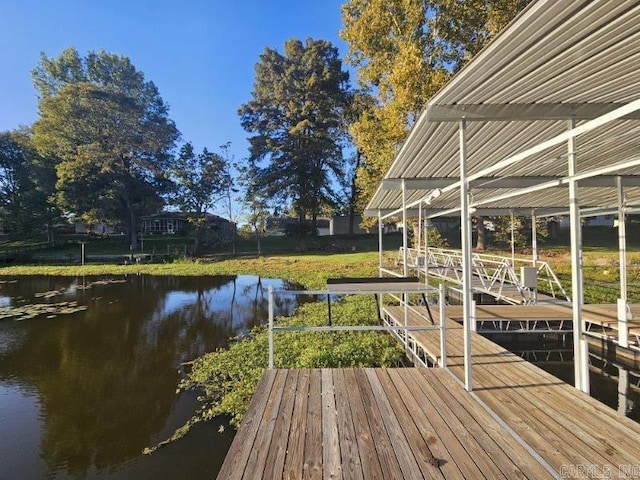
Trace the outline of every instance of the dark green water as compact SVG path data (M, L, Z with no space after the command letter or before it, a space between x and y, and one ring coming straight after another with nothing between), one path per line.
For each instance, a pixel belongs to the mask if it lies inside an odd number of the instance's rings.
M182 363L227 344L229 339L264 321L267 315L266 287L287 288L281 281L248 276L228 277L171 277L128 276L109 278L123 282L81 288L98 278L42 277L19 277L18 283L0 283L0 306L75 301L88 307L85 311L49 318L45 315L20 321L0 319L0 479L82 478L111 479L210 479L215 477L233 438L232 428L221 434L217 431L223 421L199 425L183 439L162 448L152 455L141 455L142 450L168 437L191 416L197 406L193 393L175 394L176 387L182 375ZM279 296L276 314L289 313L295 306L295 297ZM55 290L60 294L47 298L33 295Z

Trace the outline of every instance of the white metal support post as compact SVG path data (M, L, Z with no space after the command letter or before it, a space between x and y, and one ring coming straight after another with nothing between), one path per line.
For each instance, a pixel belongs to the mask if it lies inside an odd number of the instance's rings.
M626 255L626 230L625 207L624 194L622 182L622 178L618 175L617 179L618 201L618 229L619 251L620 287L620 297L617 302L618 336L618 343L621 347L628 348L627 299L627 278Z
M625 368L618 366L618 408L617 410L620 415L625 416L627 415L627 409L629 386L629 372Z
M378 210L378 241L379 245L378 254L379 266L378 273L379 277L382 277L383 257L383 225L381 212L382 211Z
M583 292L582 249L582 242L581 221L579 208L578 183L573 177L569 182L570 235L572 274L572 297L574 360L575 387L589 394L588 345L583 336L583 322L582 318ZM577 165L576 142L575 137L570 137L568 141L568 175L571 177L577 174ZM575 125L575 119L570 119L568 125L569 129L573 129Z
M464 376L465 388L468 391L472 391L471 336L471 332L472 302L473 298L472 291L472 281L471 270L472 266L471 257L471 220L469 204L470 203L469 186L467 175L467 167L466 163L467 159L466 128L466 123L464 120L459 123L460 187L460 196L461 210L460 214L461 222L462 271L462 290L463 312L464 346L464 366L465 378Z
M424 266L425 270L425 287L429 287L429 244L428 239L429 219L426 217L425 222L424 232L425 254Z
M511 244L511 263L512 269L515 269L515 223L514 214L513 210L510 210L510 222Z
M439 288L439 308L440 330L440 367L445 368L447 367L446 338L446 287L445 283L440 283Z
M402 179L402 213L403 233L402 237L403 245L403 276L406 277L408 276L408 230L407 219L406 196L406 188L405 181L406 180Z
M420 250L422 245L422 202L420 202L419 205L419 210L417 239L417 244L416 242L418 255L420 254Z
M378 254L379 266L378 273L379 279L383 277L382 267L383 269L383 224L382 215L380 210L378 210L378 239L379 245ZM378 319L383 319L383 293L381 292L377 298Z
M274 301L273 286L268 286L268 317L269 331L268 335L269 351L268 359L269 365L269 369L274 369L274 340L273 336L274 318L274 308L273 299Z
M408 278L408 230L407 219L406 196L406 186L404 178L402 181L402 210L403 232L403 276ZM402 295L404 311L404 323L406 327L408 324L408 293L403 293ZM404 330L405 340L405 346L408 346L408 330Z
M537 243L537 217L534 209L532 209L531 217L532 241L532 257L533 267L537 269L538 256ZM537 302L537 287L533 289L533 303L536 304Z

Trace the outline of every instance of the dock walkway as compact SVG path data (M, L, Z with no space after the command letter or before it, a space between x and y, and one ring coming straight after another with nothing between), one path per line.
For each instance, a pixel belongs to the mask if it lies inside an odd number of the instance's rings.
M400 368L396 369L346 369L268 370L262 378L250 407L235 438L218 478L223 479L297 479L301 478L334 479L512 479L521 478L538 479L554 477L521 445L443 369Z
M509 331L518 332L538 332L571 331L573 327L572 322L573 315L571 303L557 304L519 305L477 305L475 315L479 332ZM585 304L582 309L582 315L585 325L584 332L588 335L608 338L617 341L618 335L617 305L613 304ZM640 350L640 304L629 304L631 314L633 319L627 322L629 347ZM447 306L447 318L462 322L463 310L461 306Z
M601 403L478 334L472 332L473 396L489 408L561 475L572 472L576 474L583 468L583 478L640 478L640 425L614 411ZM460 380L464 376L463 353L463 327L452 320L447 312L447 368ZM432 358L440 357L440 338L437 331L410 331L409 336ZM404 311L402 307L385 307L385 313L398 325L404 324ZM411 311L409 317L409 325L419 325L429 320Z
M403 478L640 478L640 425L472 331L473 393L465 392L461 382L464 374L462 326L454 321L456 309L450 306L447 315L447 368L269 370L264 374L219 475L219 479L264 478L382 479ZM440 356L439 330L409 330L410 339L435 360ZM388 306L383 309L387 321L404 327L405 308ZM431 321L412 308L406 324L417 327Z

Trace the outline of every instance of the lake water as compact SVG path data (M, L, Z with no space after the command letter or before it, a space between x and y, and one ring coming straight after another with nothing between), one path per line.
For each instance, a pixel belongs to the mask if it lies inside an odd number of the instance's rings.
M267 320L266 288L290 288L281 281L248 276L192 277L113 276L100 278L36 277L0 278L0 313L3 307L44 304L72 312L77 306L86 310L59 315L49 312L19 321L9 317L0 321L0 479L55 479L78 478L101 479L214 479L233 438L233 428L218 432L225 419L195 426L186 437L146 456L141 451L167 438L192 415L198 404L192 391L176 395L176 386L183 375L181 364L214 349L228 346L228 340ZM639 422L640 418L640 373L592 356L591 383L593 396ZM523 335L518 341L494 340L571 384L573 381L571 342L532 343ZM276 315L289 314L295 307L296 297L277 295ZM33 315L34 306L21 312L27 317Z
M108 277L20 277L18 282L5 277L0 280L0 307L45 304L72 311L75 305L61 302L75 302L86 310L56 316L48 313L18 321L10 317L0 321L0 479L83 478L110 479L215 478L233 437L233 428L217 433L224 420L198 425L186 437L163 448L151 455L141 455L142 450L168 437L192 415L197 405L194 392L176 395L176 387L183 374L181 364L205 353L228 345L228 340L265 321L267 317L267 287L288 288L282 281L249 276L193 277L112 276ZM290 313L296 306L294 296L278 296L277 315Z

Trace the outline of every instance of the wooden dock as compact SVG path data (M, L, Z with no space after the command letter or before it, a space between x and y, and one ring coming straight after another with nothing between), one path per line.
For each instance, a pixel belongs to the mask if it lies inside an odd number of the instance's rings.
M633 478L640 478L640 425L625 417L621 416L617 412L478 334L472 333L473 384L474 396L498 416L560 474L581 466L593 473L582 478L629 478L629 469L635 465ZM457 378L462 379L464 375L463 358L463 329L461 325L447 318L447 367ZM411 337L434 359L440 356L440 339L437 330L410 332ZM400 307L386 307L387 314L399 324L404 323L404 310ZM409 318L409 325L423 324L427 319L412 312Z
M449 307L447 315L447 368L268 370L263 376L218 477L222 479L284 478L353 479L488 478L640 478L640 425L481 336L472 332L473 393L465 392L460 381L463 377L463 328L451 318L457 315L455 307ZM431 358L439 358L439 330L413 330L409 334ZM404 325L404 308L385 306L385 315L399 325ZM407 324L417 326L431 322L411 309ZM521 316L532 307L518 307Z
M573 316L571 303L551 303L549 304L527 305L476 305L476 316L478 322L491 322L500 323L511 322L516 325L520 322L528 324L522 330L529 331L536 331L530 326L538 322L544 329L544 324L563 322L570 328ZM582 309L583 321L585 325L584 331L588 334L594 334L607 337L616 340L618 336L617 306L613 304L585 304ZM640 304L629 304L630 309L633 319L627 322L629 343L633 347L640 348ZM461 306L447 306L447 317L461 323L463 315L463 310Z
M482 478L511 479L520 478L541 479L553 477L528 451L508 434L504 427L466 393L447 371L440 369L401 368L397 369L352 369L268 370L261 380L248 412L235 438L218 478L223 479L302 479L478 479Z

